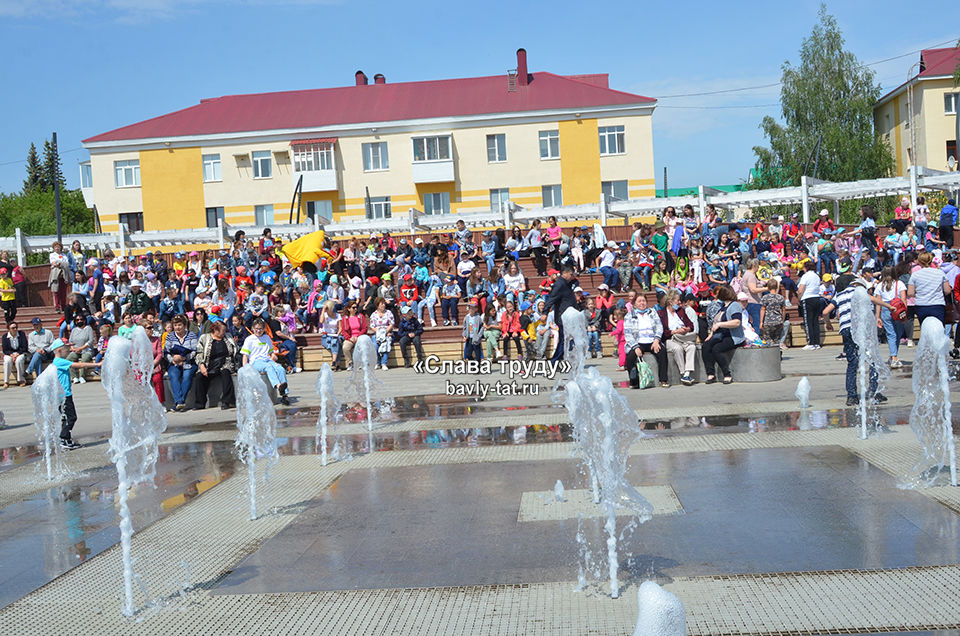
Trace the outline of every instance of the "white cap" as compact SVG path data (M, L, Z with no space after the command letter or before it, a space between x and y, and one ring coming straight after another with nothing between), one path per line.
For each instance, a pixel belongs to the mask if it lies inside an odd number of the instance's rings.
M608 241L605 245L609 248L617 248L617 244L615 241L609 240Z
M574 288L573 292L578 293L576 292L582 293L583 291L583 289L582 288L578 286L579 287Z
M829 215L829 211L826 209L822 209L819 213L820 216L827 216Z
M598 291L599 290L609 290L609 286L607 284L603 283L597 286Z

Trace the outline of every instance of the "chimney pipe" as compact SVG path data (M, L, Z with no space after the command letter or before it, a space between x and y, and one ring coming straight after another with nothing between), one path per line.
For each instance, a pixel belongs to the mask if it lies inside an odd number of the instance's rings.
M356 86L367 85L369 80L362 70L358 70L355 75L356 81Z
M386 80L384 75L379 73L374 76L374 80L375 84L385 84Z
M528 85L527 55L525 48L519 48L517 51L517 77L519 86L524 86Z

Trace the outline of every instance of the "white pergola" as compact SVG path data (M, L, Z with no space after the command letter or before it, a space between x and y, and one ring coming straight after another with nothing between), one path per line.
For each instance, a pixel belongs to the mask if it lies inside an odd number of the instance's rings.
M331 238L377 234L387 231L398 234L435 232L452 230L459 219L473 229L507 227L553 216L560 222L598 223L605 226L615 219L626 225L632 217L655 216L668 206L680 208L690 203L703 219L708 203L722 209L751 208L783 205L801 205L803 223L810 223L812 206L830 204L839 222L839 201L884 196L909 196L913 206L921 191L960 191L960 171L945 172L911 165L907 176L845 182L829 182L804 176L800 186L735 192L726 192L700 185L696 193L684 196L638 199L549 208L523 208L511 202L494 211L464 214L426 214L414 208L385 219L367 219L339 223L321 224L316 217L312 223L271 225L274 234L288 241L322 228ZM260 235L263 226L229 226L221 219L217 227L131 232L122 223L117 233L64 235L61 242L68 244L75 240L101 250L110 248L125 256L130 249L173 249L185 245L229 245L233 234L240 229L252 236ZM28 253L49 251L55 236L26 236L16 227L14 236L0 238L0 250L15 251L20 264Z

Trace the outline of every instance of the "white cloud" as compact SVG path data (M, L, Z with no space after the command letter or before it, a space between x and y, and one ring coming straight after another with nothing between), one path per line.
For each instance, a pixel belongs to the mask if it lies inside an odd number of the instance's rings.
M291 6L325 5L338 4L340 0L87 0L81 3L69 0L0 0L0 16L15 18L48 19L72 19L80 17L100 17L107 15L119 22L138 22L153 19L172 19L185 12L207 6L227 5L232 6L240 5Z

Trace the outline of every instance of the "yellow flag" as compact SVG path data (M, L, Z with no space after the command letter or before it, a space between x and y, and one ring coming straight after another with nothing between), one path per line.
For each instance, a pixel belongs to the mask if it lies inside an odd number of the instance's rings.
M322 258L327 258L331 255L323 247L325 235L324 230L320 230L307 234L283 246L282 251L293 267L297 267L306 262L313 263Z

